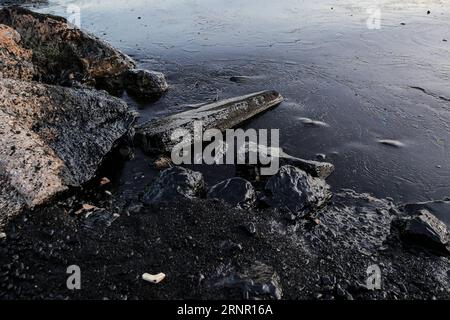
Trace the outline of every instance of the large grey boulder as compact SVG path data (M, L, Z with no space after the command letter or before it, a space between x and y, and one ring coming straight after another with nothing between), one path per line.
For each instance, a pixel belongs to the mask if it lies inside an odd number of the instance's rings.
M271 177L266 184L265 189L269 194L265 200L270 206L287 210L293 213L301 213L306 211L315 209L323 205L329 199L331 195L328 184L322 179L312 177L302 170L293 166L287 165L280 168L277 174Z
M254 188L250 182L244 179L235 177L237 178L227 179L213 186L208 193L208 198L213 199L220 199L233 206L244 209L254 206L256 199L256 193Z
M148 188L143 197L143 201L146 205L172 201L181 198L186 198L191 199L200 195L204 192L204 188L205 186L202 174L182 167L172 167L161 172L159 175Z
M82 83L91 84L98 80L119 76L136 66L131 58L117 50L107 43L69 24L65 18L44 14L37 13L21 7L14 6L0 10L0 23L15 29L21 35L23 48L33 52L33 62L37 71L36 79L51 84L58 84L76 81Z
M49 84L56 84L73 87L94 87L106 90L112 94L119 95L126 89L130 94L140 98L157 99L168 89L168 85L163 74L158 72L134 69L136 64L131 58L100 39L83 31L72 25L64 18L46 14L37 13L21 7L14 6L0 10L0 57L4 64L0 63L0 76L17 79L28 80L32 79Z
M128 134L135 120L136 116L123 101L100 92L85 89L79 90L8 79L0 79L0 130L2 139L0 139L0 175L1 179L0 196L0 216L16 212L24 207L32 207L43 204L59 193L73 187L78 187L94 177L97 169L105 157L115 146L120 138Z

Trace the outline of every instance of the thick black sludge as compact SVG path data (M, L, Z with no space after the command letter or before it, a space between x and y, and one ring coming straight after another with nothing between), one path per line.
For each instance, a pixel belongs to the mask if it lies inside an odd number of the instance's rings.
M1 299L243 299L435 299L448 298L449 286L446 279L449 262L447 255L437 254L418 243L403 242L399 230L391 227L392 221L403 215L393 203L350 191L334 194L327 206L305 217L294 218L281 211L269 209L239 210L217 200L190 199L146 207L135 203L129 204L120 209L112 207L68 214L74 205L74 199L17 216L4 227L6 238L0 240ZM78 265L81 270L81 290L68 290L66 286L67 275L66 270L69 265ZM367 287L368 267L378 265L381 271L381 290L371 290ZM160 284L149 284L141 279L142 273L165 273L166 277ZM97 206L107 206L107 200L98 200Z

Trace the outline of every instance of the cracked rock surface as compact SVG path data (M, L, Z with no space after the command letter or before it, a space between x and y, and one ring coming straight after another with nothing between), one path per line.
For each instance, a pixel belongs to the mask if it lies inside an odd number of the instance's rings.
M23 47L27 50L31 50L33 63L37 70L36 79L49 84L70 84L75 82L91 84L97 80L118 76L134 67L133 60L107 43L68 24L65 18L37 13L24 8L14 6L0 10L0 23L11 27L21 36Z
M89 90L77 90L9 79L0 79L0 129L2 137L0 144L0 168L2 179L0 210L2 216L24 206L31 207L42 204L61 192L71 187L78 187L92 178L103 159L113 148L118 140L129 132L135 119L135 114L130 112L126 104L120 100L100 92Z

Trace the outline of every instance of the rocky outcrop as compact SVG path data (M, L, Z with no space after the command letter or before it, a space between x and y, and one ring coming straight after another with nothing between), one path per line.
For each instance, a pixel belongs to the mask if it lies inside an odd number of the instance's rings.
M77 90L9 79L0 79L0 130L2 138L0 142L0 171L2 179L0 201L0 213L5 214L25 206L33 207L44 203L59 193L71 187L78 187L92 178L104 158L113 148L119 139L128 133L135 120L135 114L131 113L124 102L100 92L88 90Z
M129 57L105 42L77 28L69 23L64 18L50 15L37 13L21 7L14 6L0 10L0 23L9 28L6 33L0 29L0 55L6 63L7 67L0 66L0 73L7 68L8 72L3 71L3 77L27 80L32 79L49 84L55 84L74 87L93 86L119 96L124 89L136 97L156 100L168 89L168 85L163 74L158 72L135 69L135 62ZM2 34L6 34L6 42L3 38ZM21 69L16 69L18 65Z
M18 32L22 38L23 46L28 50L32 50L33 56L33 62L37 70L37 79L50 84L65 84L73 82L86 83L91 83L104 78L115 77L135 67L131 58L120 52L105 42L80 30L68 24L65 18L36 13L20 7L9 7L0 10L0 23L9 26Z
M21 37L19 33L13 29L5 25L0 24L0 78L11 78L31 81L35 73L34 67L32 61L32 50L24 49L21 45Z
M213 186L208 193L208 198L213 199L219 199L224 201L234 207L245 209L251 208L255 205L256 201L256 192L254 188L250 182L244 179L240 178L232 178L223 181Z
M332 195L329 191L329 187L325 181L321 179L312 177L305 172L293 166L286 165L280 168L277 174L271 177L264 188L270 194L263 200L268 204L273 207L287 210L293 213L302 213L308 210L315 210L324 204Z
M201 195L204 191L205 186L202 174L182 167L172 167L161 172L157 178L153 182L143 196L143 202L149 205L164 202L169 202L181 198L186 198L191 199Z

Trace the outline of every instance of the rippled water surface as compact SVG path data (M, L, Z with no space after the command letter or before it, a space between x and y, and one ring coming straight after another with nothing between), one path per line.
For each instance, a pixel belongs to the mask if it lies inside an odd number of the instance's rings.
M156 104L143 105L125 97L141 114L141 121L185 109L185 105L267 89L277 89L286 99L284 103L249 123L248 128L281 128L281 145L287 153L304 158L315 158L318 153L325 154L328 160L336 165L336 171L329 180L334 189L349 188L383 197L392 197L399 201L419 201L450 196L450 121L450 1L357 1L231 0L149 0L103 0L99 1L55 1L40 11L66 15L67 4L77 4L81 9L81 27L106 40L135 58L142 67L161 71L167 74L171 87L170 92ZM131 189L146 182L149 163L145 157L140 155L126 165L122 180ZM367 20L375 9L380 9L381 29L368 29ZM230 168L213 172L206 171L209 183L234 174ZM325 122L328 126L313 126L306 124L301 117ZM249 76L243 83L230 82L230 76ZM378 140L397 140L400 145L382 144Z

